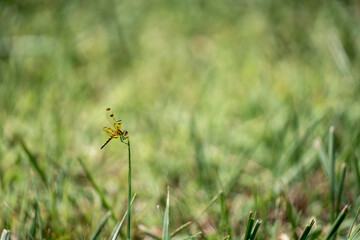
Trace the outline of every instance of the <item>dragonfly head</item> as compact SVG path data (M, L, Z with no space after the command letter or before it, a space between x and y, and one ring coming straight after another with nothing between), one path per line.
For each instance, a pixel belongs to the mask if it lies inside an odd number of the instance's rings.
M124 136L127 136L128 135L128 131L126 130L124 130L123 133Z

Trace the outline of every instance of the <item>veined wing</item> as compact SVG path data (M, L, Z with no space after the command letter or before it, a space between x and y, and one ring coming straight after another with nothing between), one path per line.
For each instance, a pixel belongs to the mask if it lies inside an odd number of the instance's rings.
M117 126L119 130L121 129L122 121L123 120L118 120L117 122Z
M108 134L111 135L113 134L114 130L108 127L103 127L103 131Z
M115 129L116 130L120 129L118 128L118 124L114 116L113 112L111 108L107 108L105 112L107 118L110 123Z

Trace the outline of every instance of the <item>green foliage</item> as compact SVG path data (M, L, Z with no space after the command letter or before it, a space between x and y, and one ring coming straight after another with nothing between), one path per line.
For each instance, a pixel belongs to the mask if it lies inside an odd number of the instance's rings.
M350 207L346 206L344 208L339 215L333 224L332 224L330 229L326 235L323 239L326 240L332 239L333 235L334 237L336 233L341 224L344 220L348 212L349 208Z
M103 218L101 220L99 224L96 229L90 237L89 239L92 240L94 240L98 239L99 235L101 231L104 227L108 220L111 215L111 212L107 212Z
M314 219L313 219L310 224L311 225L307 225L299 239L300 240L306 240L308 235L309 235L309 233L311 229L315 222Z
M244 239L245 240L254 240L258 230L261 223L262 222L258 220L254 221L256 220L251 216L253 216L253 212L250 212L247 225L245 234Z
M164 218L163 222L162 235L162 240L168 240L169 238L169 212L170 200L169 202L170 197L170 193L169 186L167 192L166 204Z
M168 239L243 239L248 222L247 213L255 211L262 225L254 219L245 237L260 239L278 239L282 233L291 238L321 239L325 237L344 239L360 201L359 149L360 145L360 60L359 3L353 0L341 1L250 1L236 0L214 1L191 0L175 1L154 0L146 1L96 1L86 4L82 1L63 1L25 0L0 2L0 226L11 231L13 237L20 239L87 239L99 226L99 222L109 210L111 214L98 237L106 236L139 239L149 236L159 240L166 231ZM101 130L106 124L104 109L109 105L121 119L131 138L131 153L118 141L111 141L103 151L98 150L106 140ZM157 203L168 211L169 215L157 216ZM131 190L138 193L137 200L130 209ZM355 219L351 239L356 239L359 228ZM171 206L167 205L166 185L171 188ZM317 225L310 225L300 232L314 218ZM125 221L128 217L127 230L121 228ZM351 206L345 213L340 211L346 205ZM344 219L334 227L341 215Z
M124 215L122 219L119 223L117 223L110 237L111 240L116 240L120 232L120 230L128 214L128 210L127 210ZM135 199L136 195L135 193L131 201L130 205L131 207Z
M4 229L2 232L0 239L3 240L10 240L11 234L12 233L8 230Z

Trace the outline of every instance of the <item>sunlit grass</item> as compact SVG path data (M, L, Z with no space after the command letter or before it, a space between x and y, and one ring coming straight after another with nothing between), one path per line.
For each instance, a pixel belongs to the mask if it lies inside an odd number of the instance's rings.
M261 221L255 239L278 239L282 233L291 238L323 238L355 239L360 229L355 214L360 201L359 147L360 143L359 58L358 4L353 1L318 2L236 1L214 2L190 1L103 1L85 5L81 2L67 1L47 3L38 1L0 2L0 166L0 225L19 239L32 238L61 239L126 237L125 229L119 230L127 218L127 231L131 238L161 238L166 231L165 238L240 239L255 237L247 226L250 210ZM112 142L104 152L98 149L105 140L101 132L104 125L103 109L111 105L124 122L131 136L131 149ZM131 188L138 194L130 212ZM354 219L353 235L347 233ZM169 223L164 225L167 211ZM9 235L4 231L4 240ZM171 195L166 191L168 185Z

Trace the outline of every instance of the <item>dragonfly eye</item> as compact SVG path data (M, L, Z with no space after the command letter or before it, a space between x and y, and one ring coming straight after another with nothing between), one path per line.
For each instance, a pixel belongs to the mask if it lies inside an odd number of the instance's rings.
M124 136L127 136L128 135L128 131L126 130L123 131Z

